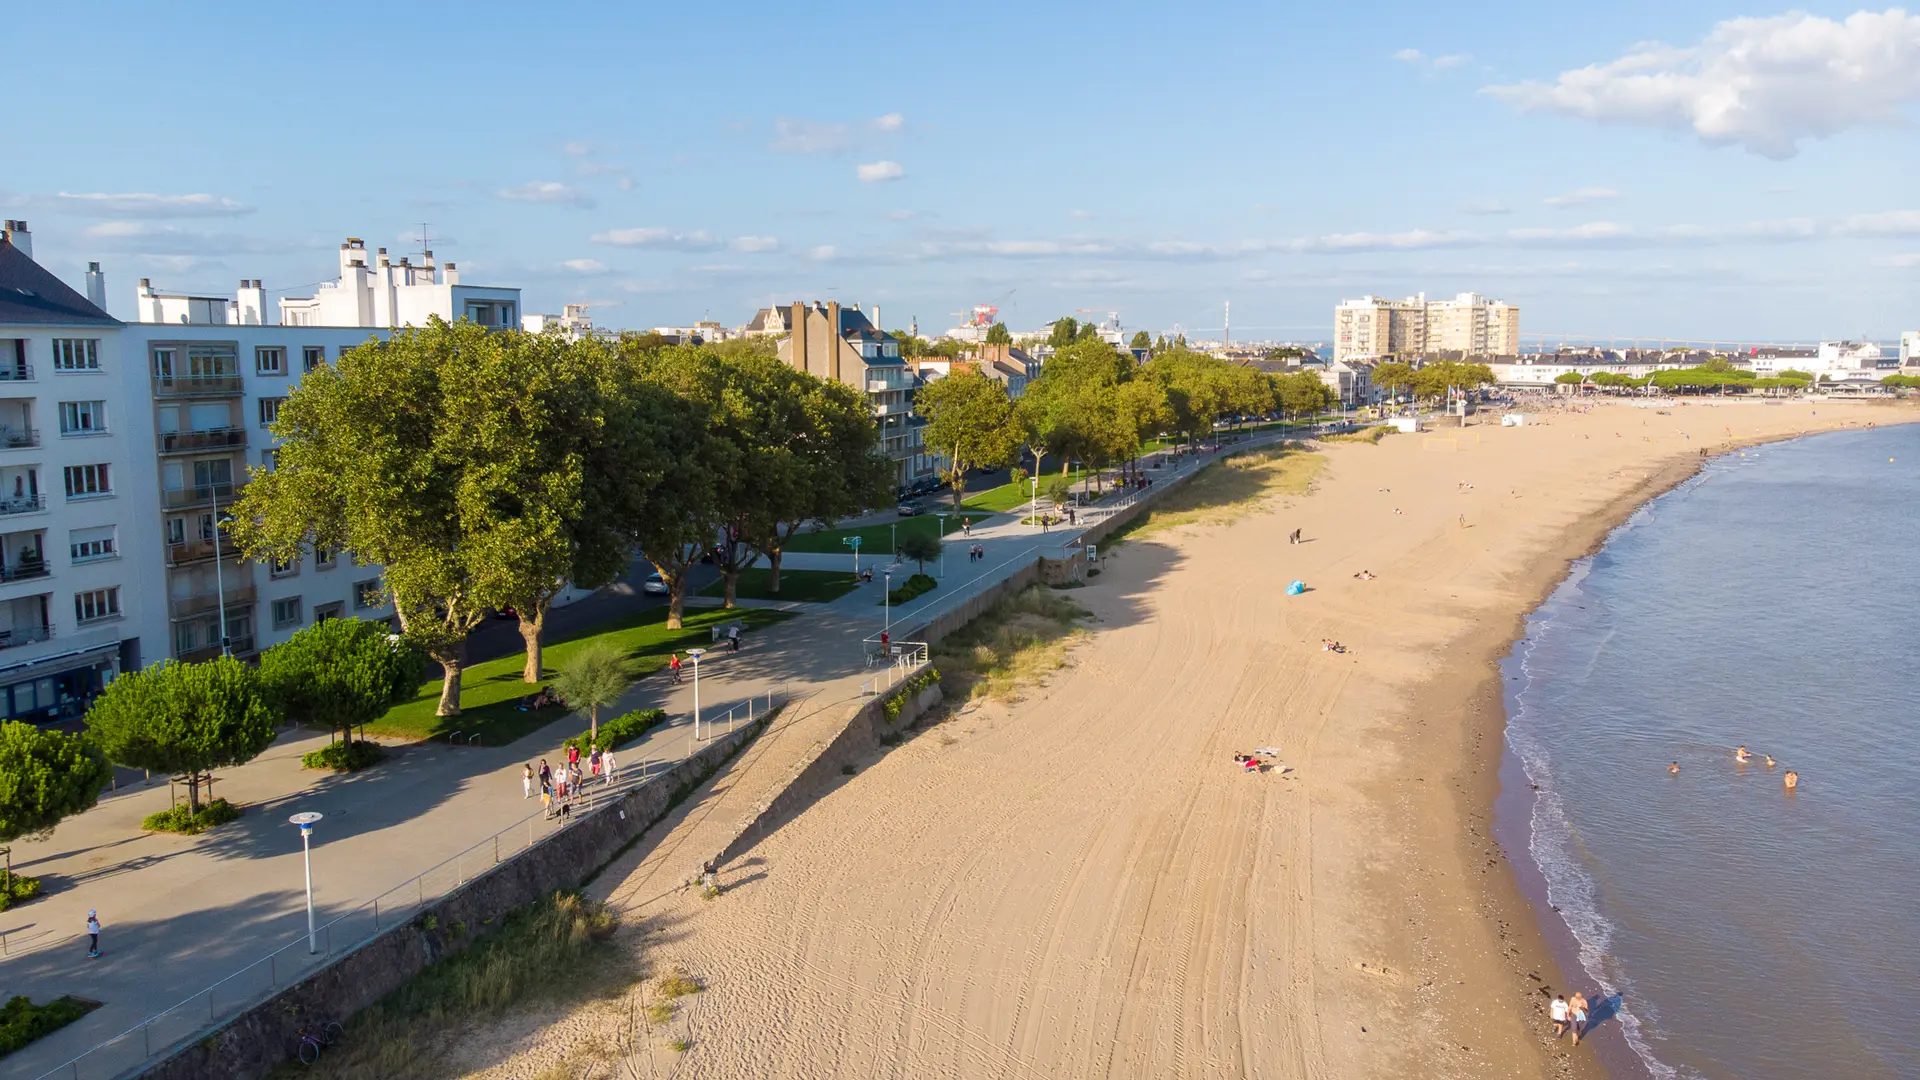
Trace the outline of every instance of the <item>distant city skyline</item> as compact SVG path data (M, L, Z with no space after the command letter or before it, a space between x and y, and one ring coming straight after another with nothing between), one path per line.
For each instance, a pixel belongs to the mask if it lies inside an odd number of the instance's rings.
M427 8L349 3L314 25L266 8L155 22L148 9L38 6L11 15L11 79L41 92L9 122L0 209L32 223L39 260L77 288L89 260L104 264L111 312L130 318L139 277L166 289L230 295L239 278L260 278L274 300L331 277L342 239L458 261L468 282L522 287L528 313L585 302L601 327L747 321L758 307L816 298L883 306L888 327L944 332L975 304L998 303L1013 328L1116 311L1127 328L1217 337L1229 301L1235 339L1328 340L1333 306L1353 296L1477 292L1525 307L1525 337L1892 341L1920 322L1920 194L1915 193L1914 101L1920 100L1920 15L1814 3L1797 12L1711 5L1687 11L1638 0L1599 9L1557 10L1500 2L1470 20L1412 5L1292 12L1234 3L1105 9L1095 18L1027 6L977 5L960 21L933 9L774 8L632 10L470 4L457 19Z

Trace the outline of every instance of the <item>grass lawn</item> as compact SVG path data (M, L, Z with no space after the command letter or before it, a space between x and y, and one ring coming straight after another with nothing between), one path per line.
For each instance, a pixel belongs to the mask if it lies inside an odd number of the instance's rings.
M842 542L853 534L863 537L860 549L863 560L870 556L884 558L891 557L895 524L900 539L917 532L930 536L938 535L941 525L935 514L936 509L947 509L946 531L949 541L960 533L960 519L950 512L950 503L937 508L931 505L921 515L900 519L894 523L882 523L847 529L835 529L800 534L792 538L785 550L791 552L849 554L852 550ZM972 512L965 515L977 521L992 516L987 513Z
M437 679L422 685L415 697L394 707L381 719L365 727L367 734L428 739L462 731L461 743L477 731L480 745L503 746L566 715L560 707L520 712L516 702L536 689L521 680L525 657L518 653L465 668L462 674L461 715L447 718L435 715L441 684ZM639 676L665 668L667 652L693 647L712 647L710 626L738 619L750 630L765 627L791 617L791 613L762 609L688 609L683 630L666 630L667 606L646 609L574 637L548 641L543 651L543 681L552 678L587 641L608 640L626 649Z
M768 591L769 570L755 567L742 570L737 584L736 597L744 599L829 603L853 590L859 583L850 570L846 572L783 569L781 576L781 591L777 594ZM724 596L724 581L717 580L700 591L700 595L715 597Z
M1002 513L1009 512L1027 505L1032 500L1033 492L1031 480L1002 485L965 498L963 506L968 509ZM1047 486L1055 479L1062 475L1057 467L1046 470L1040 478L1040 495L1044 501ZM1071 472L1070 481L1077 485L1083 482L1087 475L1086 469Z

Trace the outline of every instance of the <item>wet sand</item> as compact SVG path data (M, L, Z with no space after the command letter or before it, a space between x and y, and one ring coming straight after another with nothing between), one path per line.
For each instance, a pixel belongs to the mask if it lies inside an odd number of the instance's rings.
M975 703L884 753L723 871L724 895L703 901L662 867L700 846L679 841L704 818L697 797L665 836L594 885L623 908L637 968L682 967L706 986L662 1029L634 1031L630 1007L610 1002L512 1017L462 1044L456 1065L487 1078L534 1077L562 1062L600 1061L620 1034L654 1048L628 1061L635 1075L738 1077L1597 1077L1611 1033L1604 1024L1578 1049L1547 1039L1545 991L1567 989L1490 828L1505 723L1498 667L1528 611L1634 507L1697 469L1700 449L1915 415L1897 406L1732 404L1643 409L1614 403L1519 429L1486 425L1324 447L1329 464L1312 494L1277 501L1231 525L1186 528L1121 545L1094 583L1072 594L1098 616L1069 665L1017 703ZM1230 755L1276 745L1283 769L1247 776ZM1295 577L1311 586L1301 597L1281 593Z

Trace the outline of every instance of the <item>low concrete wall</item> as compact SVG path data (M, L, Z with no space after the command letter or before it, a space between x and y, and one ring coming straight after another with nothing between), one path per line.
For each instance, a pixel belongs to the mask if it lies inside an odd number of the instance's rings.
M211 1031L169 1048L164 1059L136 1074L141 1080L257 1080L288 1058L300 1027L350 1017L399 987L429 965L469 945L505 915L561 889L577 886L608 863L621 849L665 817L669 809L763 729L769 718L765 717L718 740L617 800L579 819L525 853L502 862L405 922L385 931L304 980ZM422 929L429 916L436 929Z
M889 722L885 713L885 703L897 694L882 694L848 710L848 718L832 741L818 743L793 766L791 777L745 822L739 831L705 867L711 870L721 868L846 779L844 768L870 756L881 744L882 733L909 725L942 700L941 686L936 682L903 701L898 716Z
M984 590L945 613L918 625L909 624L910 629L894 631L894 639L900 641L921 641L932 645L962 627L1006 598L1040 581L1038 563L1022 568L999 584ZM895 627L903 625L896 621Z

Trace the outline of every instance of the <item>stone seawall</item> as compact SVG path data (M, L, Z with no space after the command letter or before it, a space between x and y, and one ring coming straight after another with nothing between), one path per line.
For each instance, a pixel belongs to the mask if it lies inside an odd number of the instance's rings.
M314 974L225 1023L163 1052L162 1060L126 1075L145 1080L257 1080L286 1060L301 1027L349 1017L395 990L429 965L471 944L504 916L561 889L579 886L658 821L764 727L770 715L719 739L616 800L579 819L526 852L496 865L409 919L377 935Z

